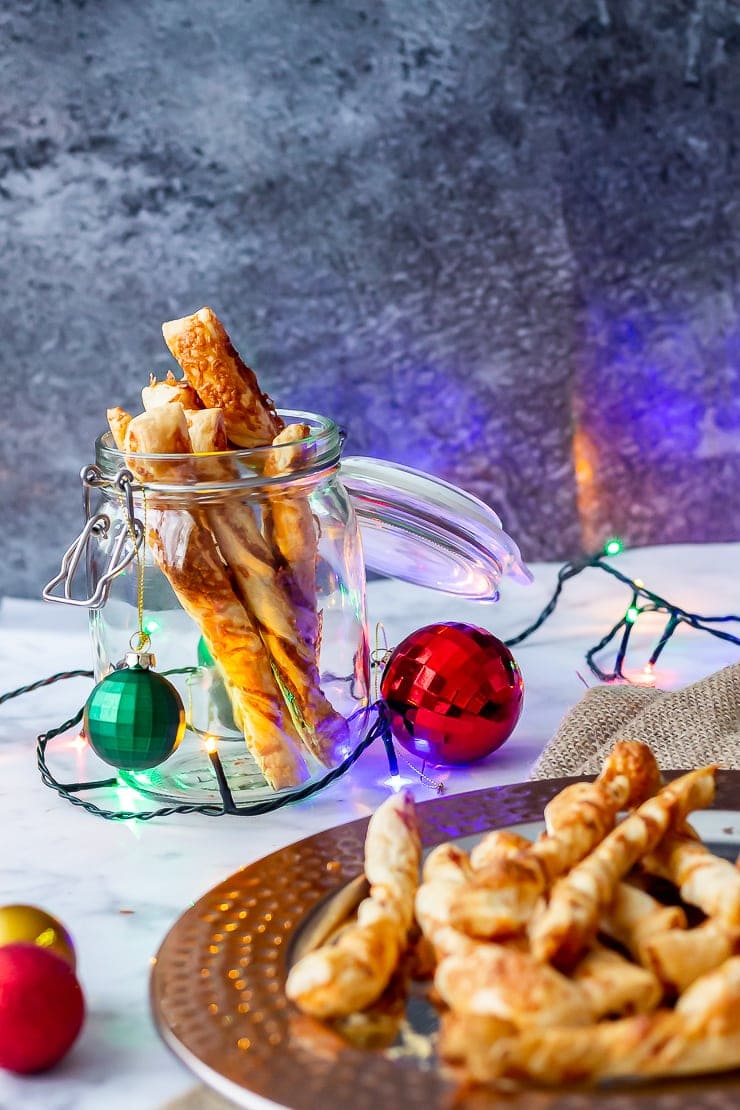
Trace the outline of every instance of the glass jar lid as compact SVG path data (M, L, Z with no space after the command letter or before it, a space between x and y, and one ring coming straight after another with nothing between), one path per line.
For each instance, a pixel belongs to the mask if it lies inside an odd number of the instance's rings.
M523 584L531 583L532 575L522 560L517 545L503 529L496 513L482 501L458 487L413 468L367 457L354 456L341 460L340 479L350 495L359 522L367 568L378 573L468 599L497 601L499 581L506 575Z

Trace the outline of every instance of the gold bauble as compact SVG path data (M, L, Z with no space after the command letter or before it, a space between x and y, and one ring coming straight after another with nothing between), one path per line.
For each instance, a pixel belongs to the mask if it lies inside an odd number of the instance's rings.
M29 905L18 904L0 907L0 946L15 943L31 943L50 950L67 962L74 971L76 967L76 957L71 937L61 922L40 908Z

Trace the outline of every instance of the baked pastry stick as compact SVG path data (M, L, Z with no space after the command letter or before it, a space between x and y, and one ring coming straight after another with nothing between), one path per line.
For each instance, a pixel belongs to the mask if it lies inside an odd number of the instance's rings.
M276 483L268 487L268 502L265 514L265 529L280 560L281 574L287 591L293 603L299 628L306 644L316 658L317 666L320 644L320 622L316 593L316 574L318 551L317 526L306 492L289 488L284 484ZM305 455L305 441L311 433L308 425L298 423L285 427L273 440L273 451L268 453L265 465L265 477L274 479L296 472Z
M266 528L275 553L283 582L298 613L298 621L304 638L316 648L318 637L315 579L317 552L317 539L314 518L305 494L296 493L286 494L277 487L268 496ZM220 408L203 408L200 398L185 380L178 382L170 372L166 381L158 383L153 377L149 387L142 389L142 398L146 411L171 402L181 403L184 409L195 454L227 451L229 447L224 411ZM291 473L301 458L303 443L311 432L307 424L294 424L286 427L275 438L272 445L278 449L268 453L264 465L264 476L272 478ZM238 478L237 465L215 459L210 471L214 480Z
M679 998L674 1011L663 1009L627 1018L580 1027L532 1027L515 1036L504 1036L485 1042L482 1037L455 1038L458 1059L462 1059L470 1079L488 1083L504 1077L550 1085L621 1078L661 1078L723 1071L740 1067L740 1025L736 1017L740 1006L740 956L726 961L719 969L701 977Z
M662 904L645 891L626 882L619 882L616 888L614 896L600 918L599 930L625 947L640 964L647 967L654 967L653 961L646 955L646 947L653 937L670 932L687 930L686 915L681 907Z
M483 868L499 859L514 855L521 851L527 851L531 846L531 841L521 835L506 829L492 830L473 846L470 853L470 865L474 871Z
M127 412L120 407L116 407L107 409L107 419L112 436L116 449L122 452L124 450L126 433L129 426L133 418L132 415Z
M248 747L269 785L276 790L294 786L308 778L308 770L299 749L299 741L278 689L263 645L251 620L235 592L212 535L199 513L159 508L155 497L148 502L148 543L156 561L171 584L178 600L200 629L214 659L218 661L228 681ZM190 440L183 410L178 404L168 404L131 419L120 409L109 410L108 419L117 447L126 453L127 462L137 479L144 483L168 480L185 481L189 465L186 460L155 462L137 457L143 454L184 454L190 451Z
M186 409L185 413L193 454L208 454L229 449L222 409L206 409L201 407L194 409ZM148 390L142 390L142 399L147 409L178 400L176 396L167 390L165 383L157 383ZM201 459L196 464L198 471L198 476L207 481L217 482L221 480L223 463L216 459L212 461ZM240 716L239 699L223 671L219 667L231 707L231 713L237 728L243 731L244 726ZM179 384L194 393L184 379Z
M682 823L691 810L708 805L714 796L716 767L710 766L695 770L673 781L631 813L596 846L593 851L554 886L547 909L533 924L530 933L532 951L538 960L551 962L560 967L571 968L582 951L595 935L602 912L613 899L619 882L639 859L654 848L670 828Z
M509 1021L490 1014L464 1013L448 1010L441 1015L439 1027L438 1050L440 1057L447 1065L464 1070L459 1079L465 1079L469 1061L476 1062L486 1055L491 1045L500 1039L516 1036L517 1032L516 1027Z
M438 965L434 980L435 988L445 1003L456 1012L492 1015L522 1028L532 1025L547 1025L558 1024L575 1026L589 1023L592 1019L589 1001L581 987L548 965L539 963L527 952L495 943L478 943L470 949L446 956Z
M652 969L671 994L681 994L701 976L718 967L731 956L740 953L740 936L732 936L719 921L710 918L690 930L677 928L656 933L646 939L641 946L641 962Z
M613 827L619 809L640 803L660 785L660 772L649 746L638 742L624 741L616 744L605 761L601 774L594 782L571 784L545 806L546 835L516 851L496 852L488 864L477 868L473 882L460 896L453 913L453 925L474 936L497 938L521 932L530 921L538 901L556 879L588 854Z
M538 906L547 885L542 870L528 848L509 854L495 857L474 871L470 881L460 892L451 908L451 925L472 937L502 940L523 932Z
M456 932L444 921L444 895L448 889L454 898L454 882L437 880L422 884L417 895L417 916L441 959L435 983L440 995L455 1011L494 1015L523 1029L534 1022L582 1023L608 1015L651 1011L662 998L662 987L654 974L599 944L594 944L577 966L571 980L534 961L529 953L510 944L502 945L476 941ZM430 896L435 889L443 896L433 903ZM455 961L444 958L455 955Z
M203 307L192 315L163 323L162 332L167 346L181 367L188 382L208 408L222 408L225 415L227 434L230 441L240 447L269 445L284 425L269 397L260 390L255 373L240 358L221 322L209 307Z
M580 986L588 1001L592 1019L597 1020L603 1017L654 1011L664 995L661 983L653 972L628 960L618 953L595 941L573 971L573 981Z
M325 766L335 766L348 754L349 734L347 722L322 694L317 664L318 626L315 598L316 529L307 503L304 498L287 497L276 489L271 501L270 521L279 560L245 520L233 520L233 514L210 515L224 559L233 567L242 594L258 620L265 643L297 712L295 716L308 747ZM267 454L265 472L273 477L293 463L308 430L302 425L295 432L285 428L270 399L260 391L256 376L239 357L220 321L209 307L205 307L188 317L164 323L162 329L166 344L183 369L186 379L207 407L222 408L228 440L243 447L270 445L283 430L285 438L276 442L276 452ZM260 581L259 566L272 568L273 574Z
M699 908L707 915L716 919L732 935L740 935L740 872L731 862L713 854L688 825L682 829L669 833L653 851L640 862L644 871L668 880L677 886L684 901Z
M274 552L261 533L257 520L250 507L237 497L228 494L206 508L208 521L223 556L234 575L240 595L256 621L267 651L295 709L295 723L304 742L315 757L325 766L336 766L347 753L349 730L345 718L335 710L321 689L314 643L306 637L303 617L306 607L295 607L285 583L285 570L277 565ZM227 447L224 425L218 414L221 410L205 409L187 415L194 450L205 453L225 451ZM209 480L228 482L238 478L238 466L230 457L216 454L206 462Z
M533 849L535 856L545 869L549 880L553 880L589 853L613 827L618 810L632 808L645 801L661 787L661 774L651 749L644 743L632 741L619 741L607 756L597 779L592 783L575 783L565 788L544 807L544 815L547 835L539 838Z
M471 863L466 853L455 844L443 843L432 850L425 860L422 875L423 880L416 893L415 902L415 917L423 935L431 945L437 961L450 954L469 952L478 942L452 926L452 909L472 874Z
M164 404L171 403L180 403L185 411L203 409L203 404L198 395L186 380L177 380L170 370L164 381L158 382L155 375L151 374L149 386L143 388L141 394L144 407L147 411Z
M592 984L592 1012L595 1018L611 1013L634 1012L655 1008L661 997L660 982L664 982L651 960L641 958L644 943L653 935L686 928L686 913L677 906L665 906L642 890L620 881L614 900L599 924L600 930L626 947L643 967L639 968L602 945L592 945L574 972L574 978L589 990ZM470 863L474 868L486 866L492 860L528 847L530 841L507 829L496 829L478 842L470 853ZM550 831L557 834L560 809L550 810ZM546 902L540 900L534 910L533 921L542 913ZM637 969L638 976L631 975Z
M365 867L371 894L358 906L357 922L347 927L334 945L319 948L300 959L289 972L285 987L286 995L303 1011L322 1018L341 1017L366 1008L378 999L387 986L407 943L408 928L412 920L421 850L414 805L410 792L403 791L388 798L373 815L368 826L365 847Z
M584 995L592 1021L609 1014L639 1013L653 1011L661 997L660 984L645 968L637 967L614 952L597 945L587 955L579 966L574 980ZM448 1063L465 1065L467 1061L485 1060L492 1044L501 1038L517 1036L517 1026L498 1015L452 1010L445 1013L441 1019L439 1045L440 1054ZM585 1033L585 1028L568 1026L569 1032ZM522 1029L531 1029L535 1023L528 1020L521 1025ZM549 1023L546 1019L537 1027L547 1028Z
M276 485L268 495L267 531L286 571L286 583L293 599L301 614L302 626L305 638L316 646L318 635L318 615L316 609L316 577L317 543L316 524L307 496L301 492L286 492ZM308 425L297 423L285 427L273 440L274 451L269 452L265 466L265 476L274 478L295 472L305 450L304 443L310 434Z
M628 882L620 882L617 887L614 899L601 916L599 930L625 947L637 962L655 974L670 996L680 993L700 976L717 967L734 952L736 946L727 931L719 922L711 919L692 929L688 929L686 914L680 906L663 904L646 892Z
M184 411L192 450L195 455L226 451L228 446L222 409L201 408ZM199 477L216 482L223 478L225 473L223 461L217 459L200 461L196 464ZM235 472L230 469L226 472L228 477L236 477ZM151 407L145 403L145 409Z
M365 875L370 885L370 897L395 912L402 934L408 931L414 921L414 897L419 884L419 870L421 859L421 842L413 797L410 791L404 790L389 797L379 808L370 820L366 837L364 860Z
M452 842L443 842L432 849L425 859L422 870L422 876L425 883L440 881L449 881L457 885L463 884L471 880L473 875L472 852L470 856L458 845Z
M644 941L641 951L642 962L651 967L672 992L681 993L701 975L717 967L730 956L740 952L740 873L730 862L712 854L688 825L681 830L667 835L654 851L640 861L643 871L668 880L677 886L684 901L700 908L707 916L707 920L691 930L672 929L655 932Z

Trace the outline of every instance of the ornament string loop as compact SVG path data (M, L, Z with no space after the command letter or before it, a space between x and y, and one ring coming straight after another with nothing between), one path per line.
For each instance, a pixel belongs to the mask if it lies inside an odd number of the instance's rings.
M133 653L141 653L146 652L151 643L150 637L147 632L140 628L137 632L133 633L129 641L129 645Z
M147 504L145 488L141 487L142 509L142 522L138 521L134 514L133 493L133 478L129 471L121 470L116 477L116 484L121 490L121 498L126 516L126 524L133 547L137 573L137 630L129 641L134 652L144 652L150 644L150 638L143 626L144 612L145 564L144 552L146 541ZM133 644L136 638L138 645Z
M392 655L392 651L389 646L385 629L381 622L377 622L375 628L375 645L370 657L370 661L373 672L373 701L378 702L380 695L380 674Z

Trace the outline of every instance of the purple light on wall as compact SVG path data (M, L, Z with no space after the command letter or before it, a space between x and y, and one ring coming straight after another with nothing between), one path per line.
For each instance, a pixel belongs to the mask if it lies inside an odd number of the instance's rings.
M442 475L453 473L459 460L479 452L493 464L498 460L500 439L491 437L491 420L483 417L488 408L481 403L480 386L466 379L462 370L426 364L408 366L390 375L384 384L383 405L376 418L378 449L373 452L405 465Z
M634 312L609 319L608 309L603 306L591 312L586 336L591 340L590 362L579 384L582 396L579 406L581 419L596 444L618 453L631 442L641 454L657 460L696 452L701 441L701 423L707 406L705 397L699 392L702 381L701 359L694 336L685 322L677 315Z

